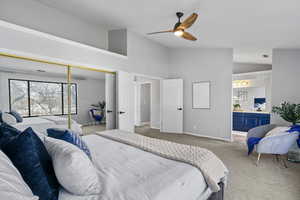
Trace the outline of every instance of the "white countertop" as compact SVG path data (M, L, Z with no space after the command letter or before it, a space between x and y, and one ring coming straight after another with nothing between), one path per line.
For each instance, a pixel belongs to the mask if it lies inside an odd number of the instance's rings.
M249 113L262 114L270 114L270 112L262 111L246 111L243 110L239 111L232 111L234 112L245 113Z

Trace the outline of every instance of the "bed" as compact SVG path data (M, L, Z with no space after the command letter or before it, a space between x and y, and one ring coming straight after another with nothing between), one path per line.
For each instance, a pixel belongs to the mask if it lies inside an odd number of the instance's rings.
M152 149L143 149L126 142L113 139L114 135L124 137L138 138L141 143L146 144L148 140L155 147L155 140L160 144L167 146L174 145L174 147L183 147L179 144L147 137L119 130L108 130L110 131L99 132L92 135L83 136L82 140L86 143L90 150L92 163L96 170L96 176L100 182L101 192L94 195L81 196L72 194L66 191L61 187L58 200L166 200L170 199L175 200L224 200L224 187L227 181L228 170L223 163L211 152L214 156L209 159L200 159L204 166L210 166L215 169L221 169L215 166L223 166L221 174L214 170L213 177L221 177L214 180L214 184L218 186L217 190L207 178L207 170L200 169L196 162L194 165L187 162L166 158L164 154L158 155L150 151ZM26 120L17 126L25 128L29 126L36 126L41 129L45 128L49 126L60 125L54 120L34 118L36 119ZM191 154L198 158L204 158L203 155L195 154L194 148L200 149L200 154L208 150L193 146L185 145L191 147L183 155L187 157ZM47 137L41 136L42 142ZM181 149L177 148L180 154Z
M40 116L42 117L37 117L23 118L23 122L15 124L14 127L22 131L29 127L31 127L37 132L47 135L47 129L50 128L68 128L67 118L62 117L58 116ZM71 129L81 135L82 133L81 125L76 122L77 121L72 120L72 127Z
M62 190L60 194L59 200L109 200L165 200L169 199L176 200L223 200L224 188L224 183L220 181L219 185L221 189L217 192L213 193L207 184L201 172L194 166L181 162L161 157L149 152L144 151L135 147L96 135L90 135L82 137L89 147L91 152L93 163L97 169L103 190L99 196L84 197L74 196Z

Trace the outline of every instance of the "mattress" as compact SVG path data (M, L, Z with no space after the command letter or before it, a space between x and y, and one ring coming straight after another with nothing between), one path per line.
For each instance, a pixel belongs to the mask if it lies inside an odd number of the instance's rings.
M34 131L42 134L47 135L47 129L50 128L62 128L66 129L68 128L67 119L61 117L55 116L49 116L47 117L35 117L25 118L24 117L23 122L15 124L14 127L22 131L29 127L32 127ZM81 135L82 133L81 125L77 123L74 121L72 121L72 130Z
M30 118L25 118L24 117L23 122L15 124L14 127L22 131L29 127L32 127L34 131L47 135L46 131L48 127L49 128L55 127L56 124L55 123L45 119L38 117L34 117Z
M176 161L163 158L128 145L117 142L95 135L90 135L82 137L90 149L93 161L98 172L99 178L103 189L98 198L92 197L79 197L83 200L95 199L108 200L164 200L168 199L177 200L187 199L192 200L206 200L212 193L208 187L200 171L196 168L190 165ZM72 200L72 195L65 195L60 195L60 200Z

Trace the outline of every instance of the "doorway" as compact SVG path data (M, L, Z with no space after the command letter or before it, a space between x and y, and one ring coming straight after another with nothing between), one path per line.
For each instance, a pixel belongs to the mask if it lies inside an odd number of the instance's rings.
M135 107L134 105L135 114L134 119L135 125L135 129L137 132L150 130L157 131L160 129L160 80L158 79L139 76L135 76L134 89L134 101Z
M269 70L267 71L262 71L245 73L233 74L233 80L232 84L233 90L232 96L233 114L233 122L232 129L233 137L237 137L246 136L248 131L253 128L263 125L270 124L271 100L271 83L272 85L271 76L272 72Z

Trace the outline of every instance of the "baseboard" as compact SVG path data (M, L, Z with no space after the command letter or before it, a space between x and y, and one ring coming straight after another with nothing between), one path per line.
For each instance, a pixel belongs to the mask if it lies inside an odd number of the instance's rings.
M236 132L232 132L232 135L238 135L243 136L247 136L247 132L242 133Z
M230 139L221 138L212 136L210 136L199 134L188 132L184 132L184 134L195 136L207 138L211 139L224 141L228 142L232 142L232 140Z
M151 126L150 128L152 129L156 129L160 130L160 127Z
M140 122L140 124L141 126L146 125L150 125L150 122Z

